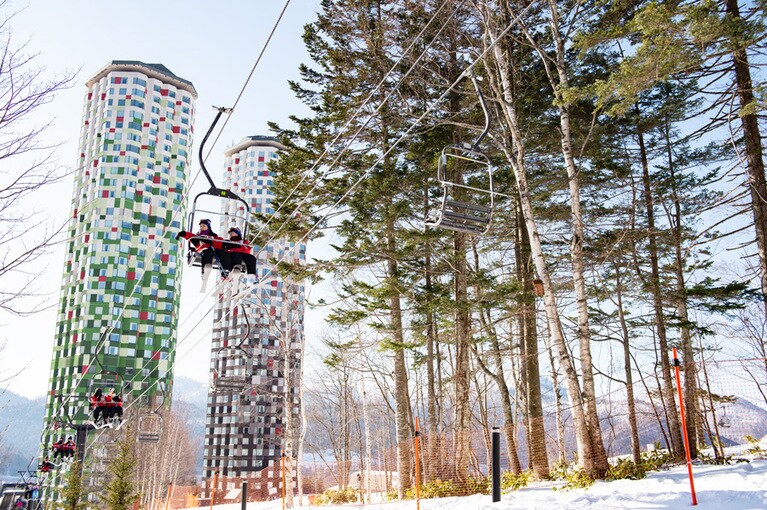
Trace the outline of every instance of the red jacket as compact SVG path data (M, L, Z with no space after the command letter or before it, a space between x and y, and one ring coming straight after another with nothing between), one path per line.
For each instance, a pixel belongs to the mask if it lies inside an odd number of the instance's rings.
M224 242L223 245L224 249L228 252L233 252L249 254L251 253L252 248L246 240L241 240L236 242L241 244L236 244L233 242Z
M214 234L215 235L206 235L198 233L186 232L182 235L187 240L192 239L191 243L193 245L196 252L200 253L212 246L215 249L222 249L221 241L224 239ZM200 239L193 239L191 238L201 238L199 237L210 238L211 242L204 241Z

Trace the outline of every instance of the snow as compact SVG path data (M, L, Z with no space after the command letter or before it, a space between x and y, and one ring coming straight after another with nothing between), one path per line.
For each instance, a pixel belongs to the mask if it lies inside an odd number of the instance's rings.
M574 510L579 509L616 510L682 509L692 507L686 466L679 466L667 470L652 472L643 480L621 480L609 482L598 482L586 489L552 490L562 483L548 482L536 483L515 492L504 493L500 502L492 503L489 495L476 495L465 497L421 500L420 509L425 510ZM695 465L693 470L698 499L697 510L767 510L767 460L751 460L753 461L721 466L707 465ZM339 510L363 509L370 510L416 510L416 501L406 501L367 505L352 504L335 506L303 506L308 509ZM267 502L249 503L246 510L282 510L281 500ZM240 504L215 505L215 510L240 510Z

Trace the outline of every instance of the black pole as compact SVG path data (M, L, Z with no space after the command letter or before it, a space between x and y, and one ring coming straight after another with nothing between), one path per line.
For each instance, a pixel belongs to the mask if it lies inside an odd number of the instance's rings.
M241 505L241 510L246 510L247 502L247 493L248 485L247 481L243 481L242 484Z
M76 428L76 436L75 440L76 448L76 458L80 463L80 468L82 471L83 464L85 459L87 436L89 428L87 425L77 425Z
M213 107L217 109L217 113L214 119L202 141L200 145L199 152L199 159L200 167L211 186L211 190L217 190L216 186L207 170L205 166L203 153L203 149L205 144L212 132L215 126L218 122L222 114L231 110L226 108L218 107Z
M500 429L497 427L493 427L492 432L492 502L499 502L501 499L501 479L500 456Z

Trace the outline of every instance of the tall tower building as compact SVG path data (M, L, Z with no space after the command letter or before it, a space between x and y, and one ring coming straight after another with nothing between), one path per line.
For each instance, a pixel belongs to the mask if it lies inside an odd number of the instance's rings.
M306 262L306 245L283 240L270 241L266 246L255 246L253 252L257 257L257 278L241 277L239 283L221 285L215 309L211 359L211 388L208 395L204 458L205 493L209 497L215 471L219 472L217 492L240 488L242 480L249 480L249 499L262 499L275 494L280 485L279 468L281 452L289 438L296 440L300 422L297 389L301 373L303 345L304 282L277 271L275 261L299 265ZM274 214L271 186L274 178L268 165L284 147L271 137L251 135L226 151L224 187L235 192L247 202L252 213L268 216ZM235 216L242 205L234 201L227 201L222 218ZM236 300L231 297L242 292L246 286L253 287L245 299ZM225 233L229 225L219 224L219 231ZM251 236L260 227L251 225Z
M88 80L69 225L66 256L51 367L45 425L49 434L42 445L49 449L51 435L70 434L79 429L81 450L88 430L82 427L89 418L88 396L97 383L110 384L123 393L126 406L141 395L145 400L161 391L169 395L179 303L181 258L179 244L173 236L184 222L188 167L192 156L192 131L196 91L192 83L173 74L164 65L130 61L113 61Z

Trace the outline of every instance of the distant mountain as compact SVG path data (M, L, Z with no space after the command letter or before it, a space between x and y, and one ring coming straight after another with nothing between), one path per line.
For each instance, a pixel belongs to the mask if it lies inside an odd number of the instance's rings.
M177 376L173 382L173 402L184 402L205 410L208 396L208 387L204 383L182 376Z
M174 379L173 388L173 408L175 412L186 418L186 423L190 434L197 445L196 456L196 472L201 475L203 464L203 450L208 387L204 384L189 378L181 376Z
M15 476L17 471L26 469L32 458L36 464L40 444L46 400L45 396L29 399L9 391L5 391L0 394L0 478L6 479ZM173 391L173 409L185 418L191 435L199 446L197 464L199 468L198 473L202 471L202 451L204 432L207 395L207 385L189 378L179 377L174 380Z
M745 435L761 438L767 434L767 411L755 405L743 398L739 398L736 402L728 405L727 413L730 416L728 426L719 426L720 437L725 446L743 444ZM604 401L600 402L599 410L605 444L609 450L608 455L617 455L630 453L631 449L627 405L623 400L617 401L608 402ZM637 424L640 446L644 449L647 445L658 441L665 447L665 441L653 409L650 403L646 401L636 401ZM718 416L718 422L723 422L721 409ZM665 419L661 419L664 425L666 425Z
M6 390L0 393L0 474L15 474L17 470L26 469L31 459L35 457L35 463L40 441L40 437L42 432L46 398L42 396L34 399L29 399Z

